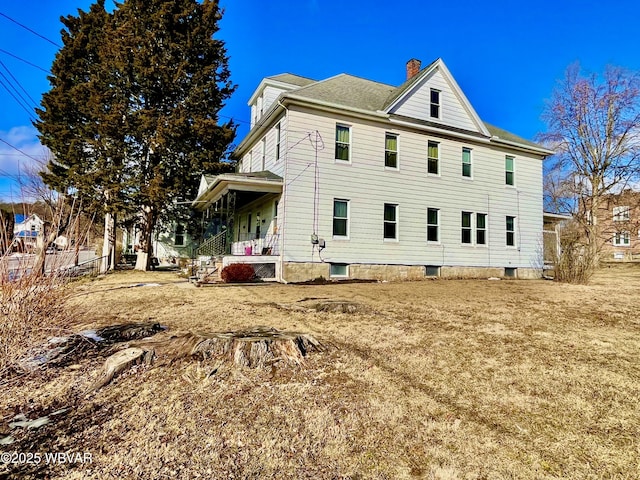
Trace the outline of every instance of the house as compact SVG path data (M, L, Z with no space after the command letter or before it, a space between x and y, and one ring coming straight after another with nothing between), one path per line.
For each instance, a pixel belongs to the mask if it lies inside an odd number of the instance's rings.
M14 235L15 241L19 245L19 249L27 251L32 251L36 246L37 238L44 225L44 221L36 214L25 215L21 214L15 214Z
M596 212L596 222L602 245L601 252L601 260L608 260L626 261L640 259L640 192L631 189L627 189L622 192L603 196Z
M197 245L189 234L185 224L175 221L165 226L158 226L154 232L152 242L154 257L160 266L177 266L194 256ZM121 230L122 259L127 263L135 264L141 233L139 229L134 226L128 225Z
M218 228L199 248L200 255L221 258L221 266L242 262L254 263L260 277L295 283L321 277L335 279L415 279L430 276L455 277L503 277L536 278L541 275L543 224L542 163L552 151L482 121L440 58L422 69L420 61L413 59L407 63L407 80L397 87L345 74L318 81L288 73L264 78L248 102L251 109L251 129L233 153L238 160L237 173L203 177L193 206L208 221L216 220Z

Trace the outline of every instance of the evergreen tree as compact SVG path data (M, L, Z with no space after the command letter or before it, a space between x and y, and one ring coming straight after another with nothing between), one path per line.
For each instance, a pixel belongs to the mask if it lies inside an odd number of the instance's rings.
M61 191L71 188L96 203L100 202L105 213L137 211L136 217L142 232L141 254L137 268L148 269L152 250L152 232L159 222L166 219L176 198L195 198L201 173L228 170L228 164L220 162L236 133L233 122L218 125L218 113L235 88L231 83L224 43L212 37L217 31L221 13L217 0L128 0L116 4L113 13L105 12L104 0L98 0L87 13L80 11L78 16L64 18L63 47L53 63L52 90L44 95L37 125L42 141L56 155L43 177L47 183Z

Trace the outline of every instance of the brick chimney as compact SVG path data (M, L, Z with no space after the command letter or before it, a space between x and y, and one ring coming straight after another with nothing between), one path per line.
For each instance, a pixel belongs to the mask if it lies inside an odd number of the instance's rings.
M408 80L412 78L419 73L421 66L421 61L417 59L413 58L408 61L406 65L407 79Z

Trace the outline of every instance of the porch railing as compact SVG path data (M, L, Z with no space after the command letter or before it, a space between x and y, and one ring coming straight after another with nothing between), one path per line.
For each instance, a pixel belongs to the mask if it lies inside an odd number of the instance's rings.
M227 239L226 240L227 232L223 231L207 239L198 247L197 252L198 255L209 256L217 256L222 255L226 253L226 249Z

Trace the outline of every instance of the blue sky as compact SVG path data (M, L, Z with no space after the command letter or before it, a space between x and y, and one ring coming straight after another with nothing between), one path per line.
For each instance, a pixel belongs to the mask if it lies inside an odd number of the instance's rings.
M425 65L441 56L481 119L529 139L545 129L540 117L546 99L570 62L579 61L587 71L601 72L608 63L640 71L640 3L636 1L542 0L535 2L457 0L446 2L355 0L348 2L321 0L220 0L225 12L218 37L227 43L232 79L239 87L221 114L236 119L239 124L237 144L248 131L249 111L246 102L263 77L288 72L320 80L343 72L394 85L400 85L405 79L405 62L411 58L419 58ZM77 14L77 8L87 10L92 0L25 0L0 2L0 194L0 198L21 200L20 189L16 185L16 177L33 163L32 157L44 158L47 152L38 143L35 130L31 125L34 105L49 87L46 76L58 47L10 21L7 16L56 43L60 43L60 15ZM3 86L9 82L17 88L27 105L23 109ZM9 147L4 141L21 150L25 155Z

